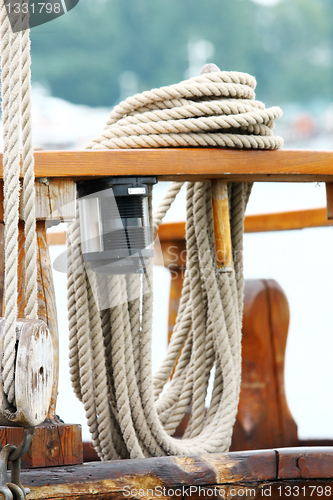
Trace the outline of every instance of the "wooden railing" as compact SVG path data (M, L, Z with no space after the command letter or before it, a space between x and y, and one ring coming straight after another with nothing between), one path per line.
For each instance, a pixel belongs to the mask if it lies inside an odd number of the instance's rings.
M64 151L35 151L35 177L68 177L72 178L118 176L130 175L135 176L156 175L159 180L193 180L219 178L236 181L246 181L255 182L259 181L272 182L282 181L291 182L333 182L333 152L329 151L285 150L268 151L240 150L209 148L173 148L169 149L128 149L106 150ZM0 178L3 175L0 168Z
M305 210L284 212L253 215L249 215L245 217L244 232L247 233L270 232L276 231L291 230L297 230L306 228L323 227L333 226L333 220L327 220L327 208L319 208L317 209L309 209ZM185 237L185 222L174 222L172 223L163 223L158 230L158 235L160 239L166 239L183 240ZM66 245L66 236L64 231L58 231L56 232L48 232L47 237L49 245Z
M329 218L333 218L333 152L281 150L277 151L241 151L224 149L177 148L172 149L85 151L36 151L35 156L35 169L37 193L37 201L40 205L39 218L42 232L47 218L60 220L73 217L73 202L66 213L62 212L60 200L65 197L70 203L74 190L74 181L79 179L112 176L135 176L156 175L158 180L196 181L220 178L227 181L244 182L325 182L327 186L327 213ZM143 484L136 477L148 477L146 485L163 485L178 484L189 486L193 484L210 485L228 483L228 488L235 486L235 481L246 482L260 492L267 481L276 482L287 479L299 487L305 485L304 479L321 478L325 484L333 478L333 449L329 448L325 453L321 451L270 451L262 453L247 453L191 458L170 458L115 464L103 463L85 468L72 466L69 474L65 470L38 472L26 473L23 482L32 486L31 498L92 498L99 494L106 498L117 498L121 496L124 487L132 478L136 486ZM34 432L40 435L36 442L40 450L34 451L36 457L43 465L79 463L81 459L80 448L73 442L78 433L69 435L67 427L56 421L54 414L53 420ZM293 229L331 225L325 217L325 209L315 211L291 212L278 215L246 217L245 228L247 232ZM14 439L14 431L5 431L8 441L16 443L22 438ZM166 471L166 482L156 471L156 476L151 476L155 466L161 471ZM178 226L179 240L184 237L184 224ZM163 231L168 231L167 224L160 229L160 240ZM52 242L56 236L50 234L47 241ZM4 434L0 434L1 442L5 444ZM45 301L54 301L54 297L46 297ZM275 496L266 494L274 499L284 495ZM52 488L44 485L55 484ZM213 466L207 468L207 463Z

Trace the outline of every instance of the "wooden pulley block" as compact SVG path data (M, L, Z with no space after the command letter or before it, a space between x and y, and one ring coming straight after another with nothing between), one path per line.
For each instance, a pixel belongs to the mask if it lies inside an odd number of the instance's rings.
M45 322L40 320L32 320L18 319L16 325L15 390L15 407L9 403L3 389L2 375L3 367L0 368L0 424L14 426L33 427L42 423L46 418L50 404L52 394L54 362L52 337ZM0 346L1 360L3 355L3 343L5 327L4 318L0 318Z

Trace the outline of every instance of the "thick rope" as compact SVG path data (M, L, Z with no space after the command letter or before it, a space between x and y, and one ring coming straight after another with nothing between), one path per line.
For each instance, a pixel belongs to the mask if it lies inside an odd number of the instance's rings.
M21 94L22 105L21 116L22 138L23 183L23 198L25 229L25 268L26 275L25 282L27 303L25 310L25 317L31 319L37 319L37 253L36 230L35 201L35 188L33 144L32 137L32 118L31 107L32 103L31 94L31 70L30 41L30 30L24 30L22 33L22 70L21 77L22 81ZM23 25L28 25L28 20L23 19ZM24 16L25 18L29 16L29 11Z
M30 46L29 31L20 31L23 21L20 13L12 19L13 31L10 24L6 10L5 2L1 1L1 29L2 107L4 154L3 160L4 176L5 272L4 286L5 290L4 298L5 306L5 328L2 363L3 371L3 389L10 403L15 403L14 384L14 369L16 336L17 300L18 230L20 183L20 152L21 138L23 147L22 155L23 165L23 200L25 225L26 283L26 292L27 300L26 315L30 318L37 318L37 288L35 214L32 134L31 133L31 87L30 64Z
M81 302L91 287L91 276L83 269L78 219L68 228L69 269L68 286L70 337L70 362L72 382L76 393L84 402L95 446L101 458L158 456L228 451L238 404L241 374L241 331L244 287L242 246L244 215L251 187L247 184L233 183L229 185L229 198L234 271L225 275L216 268L210 182L196 182L187 184L187 218L186 229L187 263L178 315L165 360L153 378L151 357L152 313L152 261L147 263L145 276L113 276L106 287L111 307L100 312L100 320L93 324L88 312L94 306L94 296L90 293L90 302ZM233 72L221 72L215 67L211 72L175 85L135 95L114 108L103 132L88 145L88 149L201 146L266 149L273 149L282 145L282 140L273 135L274 120L281 115L279 108L268 109L254 98L255 79L249 75ZM153 219L153 227L157 229L181 188L182 183L172 183ZM97 385L100 380L100 364L106 367L109 395L97 409ZM190 405L193 409L183 440L176 440L172 435ZM95 334L100 330L104 338L104 349L100 344L95 353L89 348L93 325ZM205 409L208 384L215 367L213 390L209 409ZM95 424L101 418L107 431L100 435ZM104 440L108 431L113 444Z

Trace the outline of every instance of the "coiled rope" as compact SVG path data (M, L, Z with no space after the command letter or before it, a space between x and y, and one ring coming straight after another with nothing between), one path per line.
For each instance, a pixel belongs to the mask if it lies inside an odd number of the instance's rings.
M3 161L4 175L5 271L4 287L5 319L4 350L2 360L2 377L3 389L10 403L15 404L14 381L14 369L16 334L15 328L17 316L18 221L19 217L20 177L20 147L22 146L23 180L23 191L22 198L24 209L25 233L25 287L27 302L25 313L25 317L31 319L37 319L37 257L36 234L33 146L32 142L31 105L30 39L29 30L21 31L22 27L28 25L27 17L29 13L12 14L10 23L5 6L6 2L2 0L0 14L2 103L3 136L4 152Z
M187 215L186 230L187 264L178 314L166 357L154 378L152 374L151 346L152 324L152 262L147 263L145 280L136 275L109 277L108 289L111 307L99 312L94 298L96 285L86 273L80 247L80 227L78 218L68 228L68 297L70 340L70 374L75 393L83 403L95 447L102 460L119 458L193 454L226 451L229 447L238 404L241 374L241 331L243 300L243 234L244 214L251 187L248 183L230 183L228 187L234 272L222 273L216 268L210 182L187 183ZM217 67L208 67L210 72L178 84L135 95L114 108L103 132L88 145L89 149L207 146L240 148L273 149L282 146L282 139L273 135L274 120L282 114L278 107L268 109L254 98L255 80L250 75L234 72L220 72ZM183 184L173 182L154 217L154 228L158 227ZM192 402L192 413L183 440L174 439L172 435ZM209 379L215 367L213 390L209 409L204 410Z

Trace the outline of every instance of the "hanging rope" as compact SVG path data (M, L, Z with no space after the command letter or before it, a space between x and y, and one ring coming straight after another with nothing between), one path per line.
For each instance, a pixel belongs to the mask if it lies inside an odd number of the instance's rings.
M152 319L152 261L147 265L145 278L135 275L109 277L108 290L111 308L98 312L94 299L96 284L86 273L80 246L80 228L78 217L68 230L68 286L71 378L76 395L83 401L95 448L102 459L131 458L166 455L187 455L228 450L238 405L241 373L241 332L243 301L243 235L244 213L252 185L241 183L228 184L234 269L232 273L222 273L216 268L210 182L197 182L187 184L187 215L186 230L187 264L178 314L166 357L153 379L151 353ZM215 71L178 84L135 95L114 108L103 132L88 145L88 149L211 146L239 148L274 149L282 146L282 140L273 135L274 120L282 114L278 107L268 109L254 98L255 79L247 74L232 72L221 72L215 67ZM181 187L182 183L172 183L154 218L154 228L159 226ZM183 440L171 437L191 403L193 409ZM209 379L213 372L214 381L211 402L206 412L205 405Z
M31 86L30 63L30 45L29 30L21 31L25 19L20 13L11 17L12 28L9 20L4 1L1 1L1 61L3 138L4 150L3 161L4 177L5 271L4 287L5 319L4 350L2 359L4 391L10 403L15 404L14 381L14 369L16 334L15 328L17 316L17 298L18 236L19 205L20 187L20 147L22 141L23 181L23 198L25 229L26 280L25 284L27 303L25 314L27 318L37 319L37 299L36 232L34 190L34 171L33 150L31 128Z

